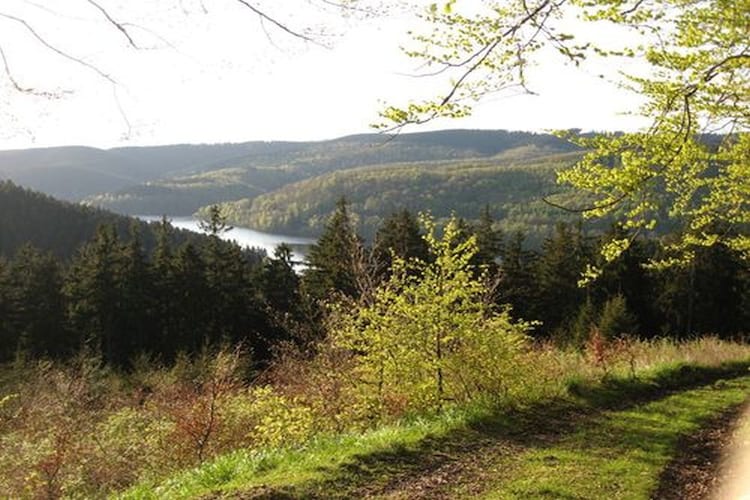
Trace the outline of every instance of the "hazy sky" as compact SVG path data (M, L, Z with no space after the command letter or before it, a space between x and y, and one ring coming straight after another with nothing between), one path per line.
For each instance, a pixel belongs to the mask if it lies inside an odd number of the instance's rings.
M100 1L118 21L130 23L129 30L140 47L137 51L85 0L3 0L0 10L0 43L13 76L20 85L58 93L54 98L16 93L6 78L0 80L0 149L73 144L100 146L264 140L313 140L369 131L383 102L398 103L440 92L447 82L413 76L420 73L418 63L403 56L398 48L409 41L406 32L419 24L412 16L401 12L377 19L341 21L340 12L322 12L308 0L267 1L259 4L294 28L328 26L330 49L297 41L266 23L264 28L255 16L235 0L152 0L140 2ZM601 72L613 75L622 68L591 66L584 70L544 62L530 74L531 87L540 95L498 95L483 102L470 119L436 122L416 130L440 128L476 128L542 131L560 128L630 130L641 124L638 119L621 114L636 107L638 101L598 76ZM7 15L26 20L46 41L111 77L115 84L92 69L58 55L31 36L27 28Z

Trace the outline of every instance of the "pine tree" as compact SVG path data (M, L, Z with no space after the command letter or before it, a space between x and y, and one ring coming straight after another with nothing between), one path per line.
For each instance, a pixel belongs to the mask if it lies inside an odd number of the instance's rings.
M394 256L404 260L417 259L424 261L428 260L428 249L417 219L407 208L393 213L385 219L379 228L375 236L373 252L379 274L386 276L390 275L392 260Z
M477 266L484 266L494 275L497 270L497 260L501 256L503 249L503 236L501 231L493 228L495 220L494 221L489 205L485 205L480 214L479 220L474 227L477 243L477 252L472 263Z
M99 227L92 241L81 247L67 274L64 287L68 305L67 317L72 331L76 333L79 339L103 355L104 362L121 364L125 361L120 343L122 341L120 324L121 299L118 287L117 276L121 262L123 250L114 227L110 225L104 225Z
M19 249L8 267L4 281L6 309L6 327L12 334L6 349L18 349L33 357L44 356L61 357L70 353L71 347L64 326L64 304L61 291L62 285L62 272L58 261L50 254L45 254L29 245L25 245Z
M337 203L335 212L327 222L323 231L316 244L311 247L307 258L308 268L303 277L303 289L315 300L321 300L329 298L332 294L339 293L352 297L357 295L356 277L354 260L358 252L359 238L354 231L348 210L346 200L342 197Z

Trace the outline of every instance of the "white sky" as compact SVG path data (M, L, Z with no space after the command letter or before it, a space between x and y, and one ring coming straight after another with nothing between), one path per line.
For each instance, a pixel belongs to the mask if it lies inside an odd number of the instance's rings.
M143 50L128 48L126 41L86 0L2 0L0 7L0 41L15 79L24 86L65 92L59 100L18 94L4 77L0 79L0 149L76 144L96 146L229 142L256 140L316 140L369 131L383 102L399 104L444 90L445 81L408 76L419 73L418 63L403 56L398 47L408 42L406 31L416 26L414 18L398 14L376 20L341 23L339 15L324 16L310 7L309 0L277 0L258 3L293 26L311 25L310 19L327 26L336 18L340 33L331 49L298 42L267 25L265 32L254 15L235 0L148 0L124 2L100 0L118 21L136 24L131 29ZM621 68L590 68L586 71L557 64L542 64L530 74L531 87L540 95L501 95L486 100L469 119L435 122L414 130L445 128L474 128L540 131L575 127L587 130L632 130L642 124L639 119L621 114L637 107L638 101L595 75L601 72L611 75ZM54 54L31 37L25 27L1 14L22 17L55 46L99 68L118 82L115 86L91 70Z

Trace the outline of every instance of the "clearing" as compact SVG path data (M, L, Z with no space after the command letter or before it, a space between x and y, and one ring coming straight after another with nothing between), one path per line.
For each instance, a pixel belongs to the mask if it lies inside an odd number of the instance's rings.
M749 363L735 363L713 368L679 365L639 378L612 378L596 384L571 384L568 395L541 404L493 413L436 417L431 421L419 421L360 434L324 439L297 450L262 455L241 453L226 456L157 485L142 484L126 493L125 498L409 498L546 498L591 499L700 498L708 493L707 485L714 485L718 453L731 434L729 422L737 416L750 391ZM718 439L719 446L705 448L705 443Z

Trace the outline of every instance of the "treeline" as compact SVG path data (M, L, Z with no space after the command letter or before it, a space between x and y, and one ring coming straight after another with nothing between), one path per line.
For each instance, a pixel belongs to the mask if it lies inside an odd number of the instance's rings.
M306 270L300 275L295 272L289 247L280 246L272 258L219 239L227 226L218 207L212 209L205 227L209 235L177 245L168 221L156 225L154 249L146 250L138 224L132 225L128 236L121 236L112 224L104 224L68 261L27 244L10 258L0 261L0 360L9 361L19 356L65 358L84 348L101 355L106 363L126 368L142 353L168 363L182 353L193 354L211 346L244 344L260 365L269 361L280 342L314 343L324 337L329 306L343 299L366 302L391 275L394 257L430 263L431 256L418 217L405 209L387 216L369 244L355 232L349 205L340 198L317 243L310 249ZM505 233L499 229L490 207L484 207L476 223L457 220L458 243L475 237L478 251L471 260L472 272L485 281L486 301L499 310L509 306L511 318L535 322L533 336L571 345L583 345L594 329L609 338L624 334L647 338L657 336L684 337L703 332L728 337L743 334L750 321L750 268L722 245L700 250L689 267L655 271L643 267L662 252L659 240L636 239L619 259L611 263L599 262L599 247L609 239L623 236L616 229L597 237L587 235L580 224L558 224L537 250L530 249L522 233ZM584 287L578 283L588 264L602 266L602 276Z
M734 253L721 245L696 250L696 258L688 267L653 270L647 267L648 263L660 258L662 247L658 239L635 239L628 250L614 262L604 263L600 255L601 245L613 238L622 238L623 232L613 229L600 236L589 236L580 224L558 224L537 250L528 248L523 233L505 234L498 226L489 207L484 207L476 224L459 220L464 239L475 236L479 250L472 262L476 273L482 273L487 281L488 297L498 307L510 306L512 317L537 323L532 334L539 338L554 340L562 344L582 345L594 329L609 338L624 334L647 338L662 336L680 338L709 333L727 337L746 334L750 318L750 267ZM359 298L388 274L391 256L422 260L429 259L417 217L405 210L394 213L381 225L369 249L355 233L346 203L340 200L335 212L309 256L310 268L303 281L308 287L308 293L320 296L333 289L354 298ZM578 286L583 274L592 263L602 268L601 277L583 286Z
M152 252L156 244L156 234L148 223L102 210L58 200L44 194L17 186L12 181L0 181L0 256L11 257L23 246L28 244L52 253L62 259L68 259L72 257L83 242L90 240L94 235L98 226L107 225L113 226L120 237L125 239L133 223L137 225L143 245L148 252ZM182 230L174 230L169 234L173 244L180 245L188 241L199 245L204 236Z
M231 223L269 232L315 236L320 235L341 196L347 196L352 220L360 234L371 239L390 214L404 207L416 213L429 210L435 218L444 222L454 213L469 220L477 220L484 206L489 205L505 232L524 231L530 245L538 247L543 239L551 233L558 222L572 222L576 217L544 202L542 198L553 194L554 203L572 207L582 206L581 194L561 189L556 183L556 172L576 161L578 153L545 152L532 147L508 152L491 160L480 160L418 163L371 167L334 172L283 187L275 191L250 199L224 203L222 207Z
M29 245L21 247L10 260L0 260L0 360L7 361L19 356L65 358L83 349L101 355L105 363L126 368L139 355L144 353L168 363L180 353L193 354L205 347L221 344L242 344L251 350L257 362L269 360L271 345L285 338L285 331L277 320L288 306L280 296L295 293L297 277L292 268L289 252L281 253L279 259L268 259L262 254L219 239L225 227L218 218L206 225L211 233L198 244L187 242L179 246L172 244L172 228L165 220L158 226L156 247L150 255L145 252L137 225L133 225L129 237L121 239L112 224L102 225L91 240L83 245L68 263Z
M111 151L162 173L148 178L145 184L123 186L119 189L99 189L86 198L87 203L125 214L153 214L190 215L201 207L230 200L251 200L263 192L271 192L288 184L332 172L360 167L422 161L438 162L448 160L489 157L511 149L527 147L553 152L575 151L577 147L552 135L521 132L471 130L447 130L443 131L404 134L388 137L381 134L367 134L343 137L332 140L312 142L262 142L206 146L168 146L153 148L126 148ZM68 161L64 151L57 151L59 164ZM20 153L15 160L22 164L25 155ZM32 185L40 178L25 179ZM0 154L0 175L3 168Z

